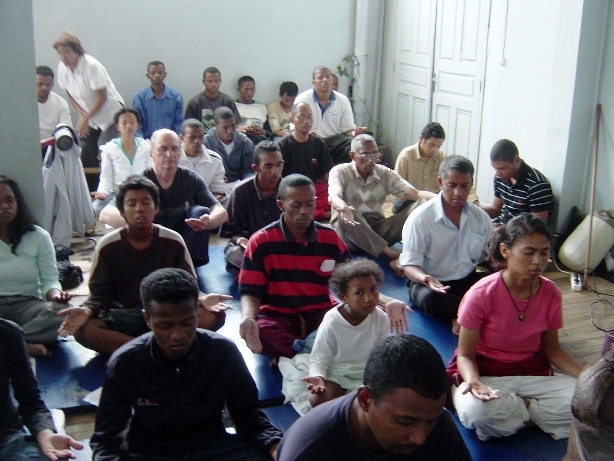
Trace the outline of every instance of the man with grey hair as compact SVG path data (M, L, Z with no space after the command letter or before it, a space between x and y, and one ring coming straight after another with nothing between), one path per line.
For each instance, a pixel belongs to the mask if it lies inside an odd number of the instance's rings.
M311 107L314 117L312 130L325 140L331 156L335 163L347 162L351 139L358 134L365 133L367 127L357 127L354 122L353 112L348 97L332 89L332 73L328 67L319 66L314 69L312 76L313 89L308 90L298 95L294 104L306 103Z
M227 212L220 204L211 193L203 179L195 172L178 165L181 153L180 141L179 137L175 132L168 129L160 129L153 133L151 139L151 154L153 167L142 172L144 176L154 182L160 191L160 202L159 209L154 222L177 232L183 236L195 266L199 266L208 263L208 243L210 230L217 228L228 219Z
M380 155L374 138L366 134L361 134L352 139L350 155L352 162L335 166L329 173L329 199L331 206L331 225L340 235L350 249L360 249L374 256L382 255L390 260L390 265L400 277L403 273L398 262L399 253L390 247L401 240L401 228L407 217L422 201L418 202L393 216L385 217L382 208L388 194L393 195L399 199L417 201L421 199L428 200L436 195L431 192L418 190L391 169L377 163Z
M406 276L410 279L409 286L410 299L415 306L426 313L446 321L451 321L453 333L458 334L459 325L456 320L458 308L462 297L469 288L484 275L475 271L476 266L483 259L482 251L492 232L493 226L488 214L472 203L466 202L473 183L474 167L468 158L457 155L444 158L440 166L438 181L440 192L435 199L429 201L416 208L406 221L402 231L403 251L400 256L400 263Z

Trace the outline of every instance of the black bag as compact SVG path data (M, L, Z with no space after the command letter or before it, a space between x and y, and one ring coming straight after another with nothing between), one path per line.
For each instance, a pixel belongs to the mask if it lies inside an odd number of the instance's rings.
M62 287L65 290L75 288L84 280L82 269L78 266L76 266L69 261L69 256L75 253L73 250L63 245L56 244L55 246L57 267L58 271L58 277Z

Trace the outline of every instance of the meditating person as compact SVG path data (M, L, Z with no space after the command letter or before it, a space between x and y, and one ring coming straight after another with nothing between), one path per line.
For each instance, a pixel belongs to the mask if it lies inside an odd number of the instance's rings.
M119 186L117 201L120 213L126 222L126 226L109 233L100 239L93 257L89 287L91 295L80 307L73 307L63 310L58 314L67 316L59 331L62 336L72 334L83 346L102 353L109 354L135 337L147 332L148 328L142 316L142 308L139 292L139 285L146 276L158 269L169 267L184 269L196 277L191 257L181 236L177 232L154 223L154 218L159 209L160 200L158 188L152 181L140 175L131 175ZM226 305L220 304L221 300L233 298L229 296L211 294L200 296L201 307L198 312L198 327L215 330L224 325Z
M209 67L204 70L202 82L205 88L203 92L199 93L190 99L186 108L184 116L185 119L194 118L202 122L207 131L214 126L214 110L222 106L228 107L233 113L236 122L239 123L240 117L234 101L231 96L220 91L221 81L221 72L215 67Z
M146 76L150 81L150 85L140 90L133 96L132 105L139 112L141 120L137 135L146 139L150 138L154 131L164 128L171 129L180 135L180 126L184 119L183 114L183 96L176 90L171 88L164 83L167 73L164 63L158 60L155 60L148 63Z
M198 287L192 275L182 269L166 268L155 271L142 281L140 291L144 320L152 331L130 341L110 358L96 418L95 431L91 440L94 461L167 461L190 460L257 461L276 460L276 451L281 434L258 407L258 390L238 348L231 340L213 332L197 328L197 309ZM225 408L235 429L231 435L224 428L222 412Z
M277 451L278 461L311 461L315 460L342 461L392 460L397 461L467 461L471 458L460 434L448 411L444 408L448 386L445 370L441 357L432 345L422 338L410 335L401 335L387 338L376 345L368 358L364 374L364 383L357 390L337 399L322 404L300 418L286 431Z
M0 318L13 321L24 330L28 353L32 356L40 356L47 357L51 355L47 347L56 340L58 328L62 322L62 318L58 317L57 312L63 309L71 297L66 291L61 291L53 243L48 232L36 225L17 183L13 180L0 175Z
M238 79L238 89L239 96L235 103L241 119L236 129L245 134L255 145L262 141L267 140L267 132L264 127L267 120L268 111L265 105L253 99L256 91L256 85L253 77L246 75Z
M139 113L134 109L124 107L114 114L114 122L120 134L118 138L112 140L101 147L101 169L100 178L97 190L91 194L95 199L92 204L93 209L101 222L115 228L125 226L125 221L120 215L114 200L119 185L131 174L139 174L151 165L151 158L149 154L151 146L149 141L137 136L140 120Z
M76 458L69 448L82 449L82 445L71 437L57 433L50 412L41 399L36 380L28 356L23 331L14 323L0 318L0 380L0 460L15 461L43 461ZM28 428L30 434L25 434L24 425Z
M383 283L383 273L377 263L364 258L359 258L340 265L336 267L329 281L330 290L337 295L341 303L326 313L318 330L310 357L309 376L303 378L311 392L309 400L313 407L357 389L362 385L365 365L372 349L378 342L390 335L390 324L386 313L378 307L380 294L378 289Z
M504 226L499 227L492 237L497 244L488 246L499 252L492 258L507 262L506 268L479 281L466 293L459 308L458 321L460 325L459 346L447 369L453 380L452 399L460 420L465 427L475 430L480 440L511 435L529 424L534 424L556 439L568 437L571 418L571 403L581 366L570 354L560 347L557 331L562 327L562 296L555 284L541 275L548 263L552 235L543 219L524 213L512 219ZM565 374L552 375L552 365Z
M277 141L290 132L290 113L297 95L298 93L298 87L295 82L289 81L284 81L280 86L279 93L280 99L269 104L267 108L269 125L274 136L275 136L274 141Z

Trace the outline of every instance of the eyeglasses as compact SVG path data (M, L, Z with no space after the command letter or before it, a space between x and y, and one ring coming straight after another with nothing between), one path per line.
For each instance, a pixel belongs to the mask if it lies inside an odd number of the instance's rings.
M378 152L371 152L373 153L366 152L362 152L360 153L355 153L355 155L361 158L365 158L374 159L374 160L379 158L381 154Z
M303 122L306 121L313 121L313 116L311 115L308 116L304 115L301 115L297 116L298 120Z

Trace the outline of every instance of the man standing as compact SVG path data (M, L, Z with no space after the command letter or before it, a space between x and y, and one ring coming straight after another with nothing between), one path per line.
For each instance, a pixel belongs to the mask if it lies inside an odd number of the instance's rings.
M428 200L435 195L431 192L418 190L392 170L376 163L380 155L374 138L366 134L361 134L352 139L350 155L352 162L338 165L331 170L329 178L329 199L332 210L331 224L350 248L359 248L374 256L382 255L390 260L390 266L398 276L402 276L403 272L398 261L399 253L390 247L401 240L401 229L408 215L415 207L409 207L402 212L386 218L383 213L382 208L387 195L391 194L402 200Z
M62 310L59 314L67 316L59 330L62 337L72 333L77 340L87 348L109 355L135 337L147 332L148 328L141 315L142 308L139 295L139 285L146 276L158 269L168 267L184 269L196 278L191 258L180 235L172 230L152 223L159 208L159 189L148 179L140 175L132 175L118 187L117 204L119 210L127 225L105 235L98 244L92 260L92 268L89 283L90 296L81 307L73 307ZM218 303L231 296L211 295L202 295L198 318L198 327L217 331L224 323L225 317L224 310L226 306Z
M364 384L355 391L329 402L320 405L296 421L285 434L277 452L279 461L297 461L326 460L331 461L384 459L414 461L469 461L471 457L450 415L444 408L449 384L441 356L426 340L415 336L403 335L388 338L375 346L365 367Z
M149 139L155 130L165 128L170 129L179 134L180 127L183 120L183 99L180 93L164 84L164 80L167 75L164 64L160 61L153 61L148 64L146 76L150 81L151 85L142 89L134 95L132 102L133 108L138 111L141 119L139 128L137 132L137 136Z
M140 288L144 319L151 331L125 345L110 358L96 419L95 432L91 440L94 461L129 459L153 459L164 461L183 459L264 460L274 459L281 434L258 408L257 388L237 347L228 339L209 331L197 329L197 304L198 290L195 279L184 270L168 268L156 271L144 279ZM220 418L225 406L236 429L236 435L227 434Z
M195 266L205 265L208 261L208 246L210 230L217 228L228 219L226 211L209 191L203 179L194 172L178 165L181 152L179 137L173 131L165 129L155 131L151 139L152 148L151 153L153 167L144 171L143 175L155 183L160 188L160 209L155 219L156 223L180 233L185 241Z
M197 119L187 119L181 125L181 131L182 151L178 165L194 171L200 175L215 198L224 206L227 202L227 197L225 193L225 180L224 182L225 171L223 161L219 154L206 148L203 143L205 133L202 125Z
M221 81L221 72L215 67L207 67L203 73L203 77L202 82L205 87L205 91L194 96L189 102L185 112L185 119L192 118L200 120L207 131L214 125L214 113L215 109L224 106L229 108L233 113L236 122L240 122L240 116L234 101L231 96L220 91Z
M223 160L224 164L226 179L226 192L228 196L237 182L253 175L253 171L251 167L252 163L254 144L248 139L246 135L236 130L236 121L233 113L228 107L220 107L214 111L214 127L209 130L204 138L204 143L207 148L219 154Z
M255 171L255 176L245 179L238 184L231 193L227 210L229 217L228 221L221 226L220 236L231 239L225 249L224 253L227 260L227 272L238 274L243 265L244 254L249 238L260 229L279 219L281 211L277 204L278 185L281 179L284 160L277 144L270 141L266 141L257 145L254 151L254 163L251 168Z
M283 176L297 173L307 176L314 182L316 189L316 211L313 218L317 220L330 218L330 206L328 202L328 176L330 169L334 166L325 142L320 137L310 134L313 123L313 114L310 106L304 102L294 105L291 111L291 121L294 125L294 130L278 142L284 159L284 165Z
M496 222L505 223L522 212L528 212L548 222L549 213L552 209L554 200L550 184L547 179L542 173L526 164L519 156L518 148L513 142L507 139L501 139L494 144L490 154L491 164L495 171L493 205L484 208L492 218L496 218Z
M53 136L54 131L57 125L61 123L72 126L71 118L67 101L54 92L51 91L54 84L54 74L51 68L44 66L38 66L36 69L36 80L38 104L39 124L39 137L41 141Z
M327 67L319 66L314 69L312 76L314 88L299 94L296 99L297 104L303 102L308 104L311 108L314 116L313 131L325 140L334 163L343 163L349 161L348 154L350 147L351 138L366 131L366 127L356 127L350 103L346 96L332 89L332 73Z
M493 226L486 212L466 201L473 183L474 167L466 157L452 155L443 160L440 167L438 180L440 192L436 198L416 208L406 221L402 231L403 251L400 256L400 262L406 276L410 279L409 286L410 299L415 306L426 313L446 321L451 321L453 333L458 334L459 325L456 319L459 304L466 291L486 273L476 273L475 268L483 259L482 251L492 232Z

